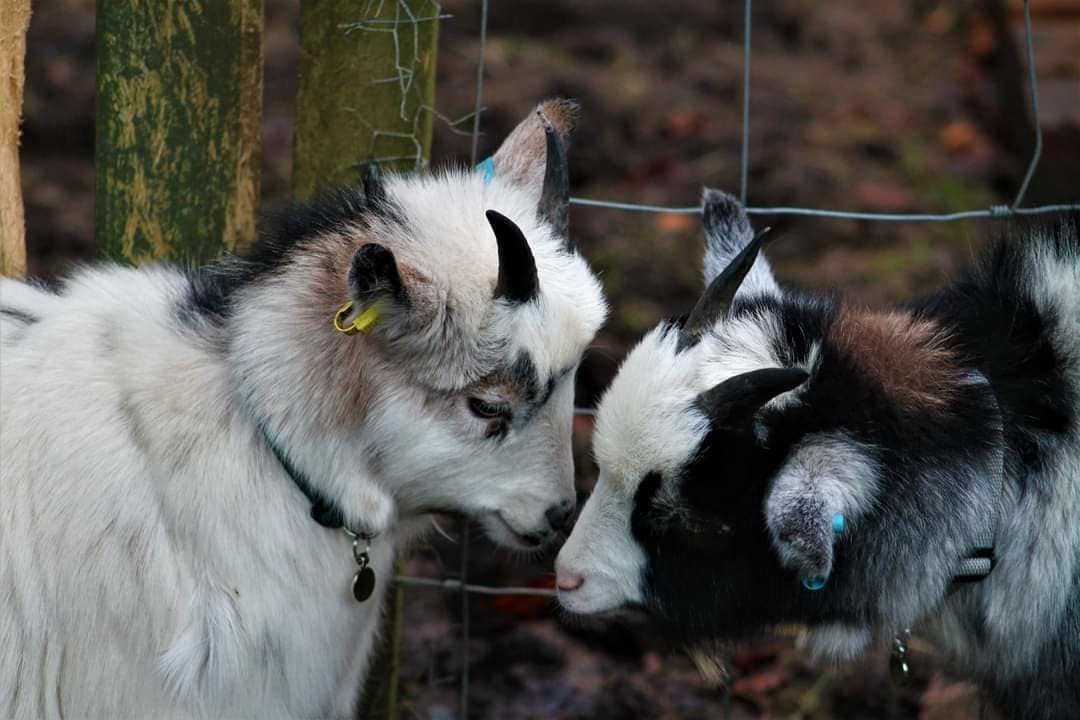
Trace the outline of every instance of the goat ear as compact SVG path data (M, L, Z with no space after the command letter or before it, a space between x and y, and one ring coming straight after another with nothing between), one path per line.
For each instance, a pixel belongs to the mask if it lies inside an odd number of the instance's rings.
M786 463L772 480L765 502L766 523L775 549L783 565L795 572L806 581L813 579L822 582L830 576L834 563L834 546L845 530L845 526L871 507L875 498L880 471L872 450L842 435L826 434L808 437L796 447Z
M743 249L750 245L755 236L744 207L734 196L718 190L705 188L702 199L704 232L705 236L704 277L706 287L722 272ZM780 291L765 257L760 252L736 293L759 293L779 295Z
M354 253L347 276L348 287L354 305L349 317L345 318L345 325L349 324L355 316L379 302L401 307L407 304L407 291L403 282L393 253L384 246L376 243L370 243L362 246Z
M496 175L527 189L534 197L540 217L551 223L563 238L567 238L567 224L569 191L566 147L578 115L578 104L564 98L542 102L514 129L502 144L492 159Z

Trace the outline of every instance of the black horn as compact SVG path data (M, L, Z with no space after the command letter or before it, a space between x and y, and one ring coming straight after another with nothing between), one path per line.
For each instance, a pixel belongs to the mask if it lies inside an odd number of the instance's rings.
M699 395L695 401L696 406L712 421L714 427L735 428L743 427L758 410L775 397L797 387L806 381L809 376L802 368L766 368L741 374L728 379Z
M493 210L487 210L486 216L492 228L497 241L499 262L498 278L494 296L518 303L525 303L537 297L539 290L538 277L534 257L525 237L519 227L507 217Z
M679 351L695 345L699 342L703 334L718 320L726 315L737 291L743 280L752 267L757 258L765 236L771 228L765 228L757 233L748 245L737 254L722 272L713 279L687 318L680 333L677 347Z
M567 246L567 250L573 250L568 234L569 180L567 158L565 145L559 132L554 125L542 111L537 111L538 115L544 128L546 140L546 151L545 174L538 209L538 216L551 224Z

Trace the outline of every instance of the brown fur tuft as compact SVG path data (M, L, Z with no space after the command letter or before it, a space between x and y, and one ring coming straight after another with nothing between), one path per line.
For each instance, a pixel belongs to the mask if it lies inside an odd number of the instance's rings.
M955 353L947 347L947 335L939 326L929 320L917 320L907 313L898 311L882 312L841 310L829 333L830 342L876 379L885 391L909 409L915 410L927 406L936 407L948 402L960 372Z

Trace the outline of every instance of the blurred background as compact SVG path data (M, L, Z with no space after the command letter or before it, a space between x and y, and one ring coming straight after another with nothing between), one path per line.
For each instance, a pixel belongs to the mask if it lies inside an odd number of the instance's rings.
M754 7L749 184L749 204L893 212L952 212L1011 202L1034 147L1024 59L1022 3L1015 0L876 1L774 0ZM479 156L484 157L538 100L555 95L578 98L584 111L569 155L576 196L675 206L697 205L702 184L738 193L742 79L742 3L710 0L507 0L490 4ZM677 648L668 648L638 616L586 623L564 619L546 598L473 596L470 602L470 715L479 718L696 718L700 717L977 718L978 704L972 687L949 680L926 645L916 644L913 685L899 689L890 682L884 653L853 665L816 667L799 654L797 628L730 649L728 692L709 688ZM93 0L35 0L28 42L22 166L30 276L54 278L94 256L95 7ZM906 299L936 287L969 261L997 227L993 221L923 224L755 217L755 225L775 227L771 258L780 280L874 305ZM574 206L570 220L574 241L600 274L615 311L580 372L578 404L593 405L628 347L659 319L686 312L701 289L702 236L696 215L641 214ZM1024 204L1075 202L1080 196L1080 0L1036 0L1032 6L1044 149ZM453 718L462 664L460 595L433 590L407 589L400 677L404 718ZM264 211L289 202L298 58L298 0L266 0L262 202ZM481 8L478 0L445 0L440 31L436 108L449 119L473 111ZM494 549L472 532L470 582L550 587L552 554L525 560ZM455 577L462 543L461 527L451 522L414 553L407 569L412 576ZM471 140L437 119L432 164L469 161ZM579 491L587 496L596 473L588 455L589 420L577 419Z

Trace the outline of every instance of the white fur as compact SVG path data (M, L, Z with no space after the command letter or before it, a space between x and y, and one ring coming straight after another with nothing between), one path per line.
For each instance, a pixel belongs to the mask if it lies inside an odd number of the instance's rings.
M840 623L824 623L811 627L800 639L800 647L817 659L852 660L866 652L874 641L873 632L869 626L857 626Z
M582 614L592 614L614 610L628 603L640 603L643 599L640 577L646 562L643 550L631 534L630 523L633 495L627 495L625 485L602 473L592 496L583 509L571 537L560 551L556 561L556 572L560 577L576 576L586 578L581 588L570 593L559 591L560 602L567 611Z

